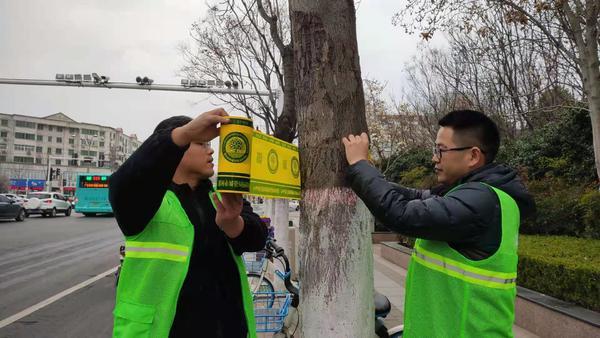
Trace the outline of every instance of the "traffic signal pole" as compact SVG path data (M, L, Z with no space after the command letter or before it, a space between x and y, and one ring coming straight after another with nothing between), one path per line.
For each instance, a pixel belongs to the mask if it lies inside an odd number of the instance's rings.
M48 86L71 87L99 88L112 89L130 89L134 90L163 91L188 92L215 94L226 94L256 96L270 96L272 92L266 91L259 91L244 89L226 88L206 87L164 84L145 84L121 82L101 82L79 81L63 81L49 80L27 79L18 79L0 78L0 84L21 85Z

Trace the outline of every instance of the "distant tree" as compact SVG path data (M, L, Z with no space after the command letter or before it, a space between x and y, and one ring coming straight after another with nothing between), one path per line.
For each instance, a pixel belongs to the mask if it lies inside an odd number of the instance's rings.
M7 193L10 187L10 180L7 176L3 175L0 175L0 193Z

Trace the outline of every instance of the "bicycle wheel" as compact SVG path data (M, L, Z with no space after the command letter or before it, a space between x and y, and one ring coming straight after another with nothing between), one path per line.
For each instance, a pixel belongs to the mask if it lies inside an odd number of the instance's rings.
M251 292L267 293L271 293L266 300L265 306L269 308L273 306L275 296L273 294L275 290L272 282L265 277L263 277L261 281L261 275L253 273L248 273L247 276Z

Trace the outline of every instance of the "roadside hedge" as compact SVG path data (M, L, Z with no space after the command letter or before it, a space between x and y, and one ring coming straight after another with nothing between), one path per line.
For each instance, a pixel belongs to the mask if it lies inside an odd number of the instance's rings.
M577 304L585 308L596 311L600 311L600 240L576 238L564 236L537 236L521 235L519 241L518 285L540 292L565 301Z

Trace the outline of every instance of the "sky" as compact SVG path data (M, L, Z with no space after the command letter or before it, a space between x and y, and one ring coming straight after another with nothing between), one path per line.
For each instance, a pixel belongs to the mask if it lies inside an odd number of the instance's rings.
M95 0L0 0L0 78L54 79L56 73L96 73L110 76L112 81L134 82L137 75L148 76L161 84L179 84L181 79L178 72L184 61L176 47L182 43L189 43L189 29L192 23L202 17L206 10L206 2L202 0ZM77 121L122 128L126 134L136 134L142 140L149 136L158 122L172 115L196 116L215 107L217 101L206 94L130 90L6 85L0 83L0 113L42 116L62 112ZM378 0L361 0L357 13L357 37L363 78L377 79L387 84L388 93L399 97L404 81L403 66L417 52L419 37L406 35L401 28L392 26L391 16L401 8L401 1Z

